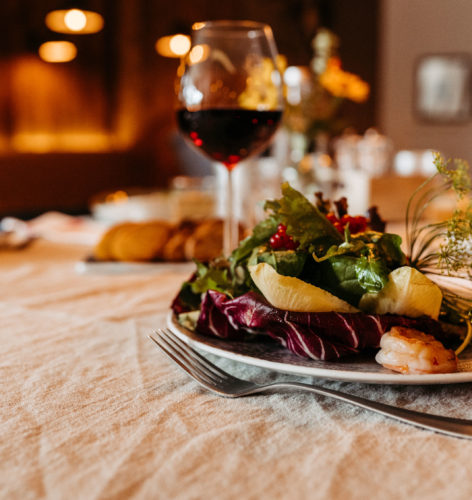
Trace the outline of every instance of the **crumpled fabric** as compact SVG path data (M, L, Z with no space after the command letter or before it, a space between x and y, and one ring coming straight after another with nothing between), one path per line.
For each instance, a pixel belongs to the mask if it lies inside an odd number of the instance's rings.
M469 499L472 491L472 441L435 434L342 403L295 390L236 399L220 398L206 391L165 358L146 336L165 324L170 302L193 266L157 265L146 273L77 275L73 264L84 257L84 248L55 244L39 240L20 252L0 252L0 343L0 498L11 499L211 499L363 499L368 498ZM435 386L379 386L316 380L316 383L380 401L422 411L472 419L471 384ZM262 381L291 378L211 356L212 360L233 374Z

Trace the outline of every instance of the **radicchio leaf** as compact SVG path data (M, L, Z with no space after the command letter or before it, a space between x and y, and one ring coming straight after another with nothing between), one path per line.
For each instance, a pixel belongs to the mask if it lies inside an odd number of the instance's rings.
M225 338L242 340L249 334L269 335L295 354L318 360L336 360L348 354L356 353L369 348L378 348L381 336L393 326L403 326L420 330L440 338L443 334L440 324L430 318L408 318L396 315L370 315L362 313L337 313L333 312L315 313L292 312L274 308L258 293L250 292L231 300L220 292L210 290L205 294L201 307L201 312L197 325L197 331L203 334Z

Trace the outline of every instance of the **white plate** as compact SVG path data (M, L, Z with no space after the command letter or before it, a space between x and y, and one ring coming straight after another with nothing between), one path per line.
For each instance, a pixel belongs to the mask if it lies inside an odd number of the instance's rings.
M460 357L459 372L445 374L405 375L393 372L376 363L372 357L358 355L335 362L318 361L300 357L272 342L248 342L232 341L200 335L183 328L176 320L174 314L170 312L167 319L168 327L180 338L191 345L209 353L240 362L284 373L302 376L308 376L332 380L378 384L424 385L472 382L472 348Z

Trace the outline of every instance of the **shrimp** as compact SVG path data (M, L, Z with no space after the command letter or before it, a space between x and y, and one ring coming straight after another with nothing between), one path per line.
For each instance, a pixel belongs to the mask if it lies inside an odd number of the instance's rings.
M432 336L413 329L402 327L392 327L391 330L383 335L380 342L380 349L375 358L377 362L387 368L401 373L408 374L447 373L457 371L457 358L453 350L446 349L443 345Z

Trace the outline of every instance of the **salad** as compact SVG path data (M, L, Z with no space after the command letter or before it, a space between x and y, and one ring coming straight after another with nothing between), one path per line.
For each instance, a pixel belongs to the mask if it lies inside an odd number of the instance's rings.
M435 283L436 275L447 278L462 277L468 285L472 272L472 206L468 197L471 187L468 164L462 160L446 161L437 153L434 158L438 173L422 185L412 196L406 213L407 253L402 250L402 237L385 231L385 224L373 207L366 216L350 216L345 198L332 204L317 192L315 205L287 183L282 184L280 199L265 201L265 217L228 257L221 257L205 263L196 261L196 271L182 286L171 307L182 325L201 334L240 340L271 338L298 355L320 360L333 360L364 351L377 352L376 361L389 368L404 373L431 373L457 370L457 355L464 350L471 338L472 299L457 294L450 286ZM459 205L448 220L435 223L422 223L425 210L436 197L449 190L455 194Z

